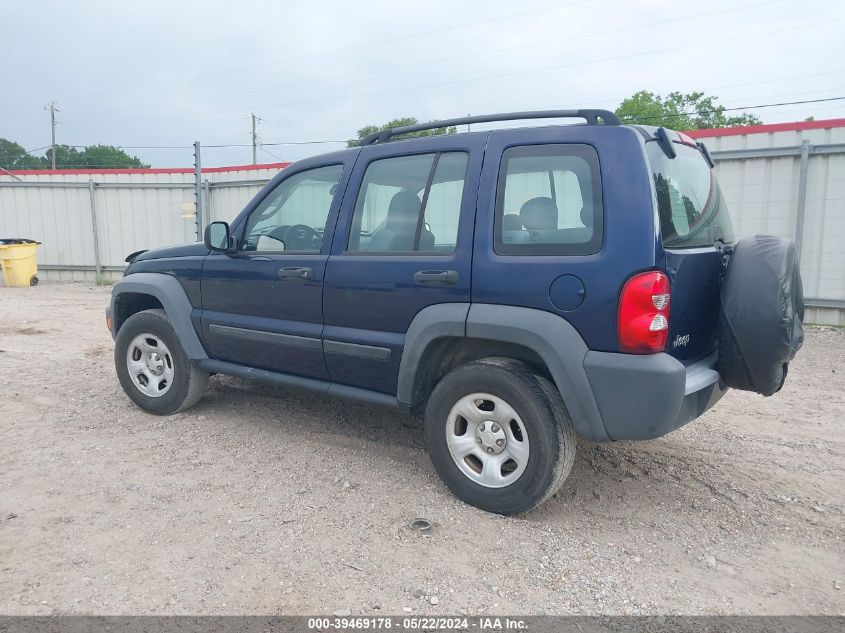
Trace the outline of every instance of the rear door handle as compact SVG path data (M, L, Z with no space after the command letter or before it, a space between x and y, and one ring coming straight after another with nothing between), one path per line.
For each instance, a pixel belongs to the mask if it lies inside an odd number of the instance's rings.
M453 270L426 270L422 271L417 271L414 275L414 282L419 285L430 286L449 286L456 285L459 280L459 275L457 271Z
M295 279L307 281L313 279L313 269L309 267L285 267L278 270L278 279Z

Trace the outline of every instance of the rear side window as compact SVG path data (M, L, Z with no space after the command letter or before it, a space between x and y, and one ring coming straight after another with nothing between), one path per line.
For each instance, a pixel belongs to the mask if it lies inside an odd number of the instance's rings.
M713 173L699 149L675 142L676 157L672 159L667 157L656 141L650 141L645 145L652 171L659 213L661 231L664 247L678 249L711 246L718 240L730 243L734 241L734 234L726 203Z
M456 245L468 156L467 152L445 152L376 159L367 168L357 198L348 245L347 252L390 253L424 252L429 253L453 253Z
M582 255L596 253L601 246L603 217L598 157L593 147L581 144L550 144L512 147L503 152L499 175L494 233L496 253L504 255Z

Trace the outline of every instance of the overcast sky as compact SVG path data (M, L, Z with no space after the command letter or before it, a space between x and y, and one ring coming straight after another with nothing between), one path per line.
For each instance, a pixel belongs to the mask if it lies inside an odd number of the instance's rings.
M704 90L729 107L845 96L845 3L830 0L640 1L597 0L371 1L133 1L40 2L36 0L0 0L0 135L33 150L50 143L48 101L58 103L58 142L79 145L102 143L122 146L155 166L190 166L193 140L208 145L250 143L250 112L261 116L259 162L290 160L344 146L339 143L304 145L268 145L272 143L343 140L352 137L361 125L412 115L424 120L501 111L592 106L614 109L623 98L643 88L656 92ZM845 117L845 100L753 110L766 122ZM204 148L205 166L251 163L250 147ZM183 146L176 149L129 149L137 146Z

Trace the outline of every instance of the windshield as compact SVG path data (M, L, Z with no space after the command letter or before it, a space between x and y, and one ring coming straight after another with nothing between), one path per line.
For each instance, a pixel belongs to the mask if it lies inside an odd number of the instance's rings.
M647 142L646 149L652 171L657 198L663 244L667 248L689 248L711 246L718 240L730 243L734 241L734 234L726 204L716 179L700 151L696 148L677 143L673 144L677 154L673 160L667 157L657 142Z

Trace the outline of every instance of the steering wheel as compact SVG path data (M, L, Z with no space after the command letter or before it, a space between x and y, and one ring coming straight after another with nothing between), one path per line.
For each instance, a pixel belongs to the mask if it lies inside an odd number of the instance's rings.
M268 237L280 243L284 242L284 236L289 226L282 226L280 227L271 227L263 229L253 233L245 238L242 243L241 250L248 251L258 251L258 242L263 237Z
M291 226L285 233L284 238L286 250L300 251L311 250L315 248L319 248L320 238L316 230L309 226L301 224Z

